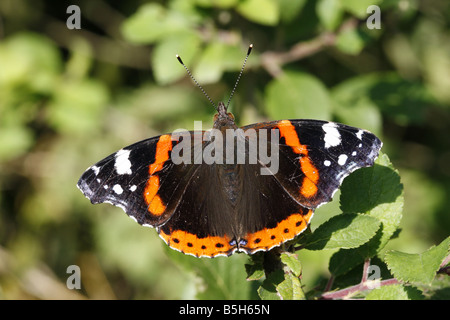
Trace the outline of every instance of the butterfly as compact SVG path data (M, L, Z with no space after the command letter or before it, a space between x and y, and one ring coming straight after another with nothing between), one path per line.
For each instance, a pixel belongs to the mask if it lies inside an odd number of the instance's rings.
M212 129L204 131L187 131L165 134L147 139L123 148L88 168L79 179L77 186L92 203L109 203L121 208L134 220L144 226L153 227L168 246L183 253L199 257L229 256L235 252L244 252L250 254L260 251L267 251L293 239L307 228L317 207L330 201L345 177L359 168L372 166L382 146L382 141L369 131L334 122L318 120L278 120L237 127L233 115L227 111L228 106L221 102L217 105ZM233 94L252 48L250 45L247 55L230 99ZM179 61L208 98L212 102L178 56Z

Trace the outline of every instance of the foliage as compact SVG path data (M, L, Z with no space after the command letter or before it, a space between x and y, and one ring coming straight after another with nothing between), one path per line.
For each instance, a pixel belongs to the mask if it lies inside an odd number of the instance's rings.
M334 299L355 298L378 299L449 299L449 236L450 144L448 128L450 123L449 1L391 0L200 0L140 1L78 1L74 3L20 0L0 3L0 233L0 298L137 299ZM124 146L146 138L180 128L193 129L194 119L210 123L214 111L174 57L178 54L214 101L228 100L250 42L255 45L230 107L240 125L271 119L312 118L338 121L375 132L385 145L374 167L361 169L346 178L334 201L318 209L308 230L291 243L271 252L207 259L188 257L166 247L153 230L139 226L116 208L106 205L92 206L74 186L85 168ZM67 266L81 266L82 290L67 290ZM77 4L81 10L81 29L68 30L66 24L68 4ZM366 23L370 4L381 8L381 29L370 29Z

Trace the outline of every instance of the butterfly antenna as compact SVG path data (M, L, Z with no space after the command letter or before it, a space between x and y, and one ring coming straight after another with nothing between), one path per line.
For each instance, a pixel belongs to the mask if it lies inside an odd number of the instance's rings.
M231 99L234 94L241 77L245 67L246 63L251 52L253 47L253 44L250 44L248 49L247 54L241 69L235 84L233 89L231 93L226 106L228 110L228 107L230 103Z
M217 111L217 107L215 104L202 87L193 76L189 70L183 62L180 56L177 53L176 57L177 59L183 67L184 67L188 74L194 82L200 89L209 101L214 107Z

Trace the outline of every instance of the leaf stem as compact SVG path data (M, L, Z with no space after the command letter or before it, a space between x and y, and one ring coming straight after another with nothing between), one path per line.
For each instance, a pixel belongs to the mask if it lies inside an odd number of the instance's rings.
M437 273L450 275L450 266L448 266L446 265L450 263L450 253L443 261L440 266L439 271L438 269Z

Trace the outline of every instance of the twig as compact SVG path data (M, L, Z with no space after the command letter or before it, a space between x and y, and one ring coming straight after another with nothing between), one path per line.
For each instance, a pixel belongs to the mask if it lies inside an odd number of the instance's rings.
M320 51L327 47L334 45L336 41L337 34L343 30L353 29L357 27L358 23L358 19L350 18L342 24L338 31L334 33L332 32L324 32L312 40L299 42L286 52L273 52L269 51L262 54L261 57L261 64L267 71L270 74L274 77L279 77L282 73L282 66L285 64L303 59Z

